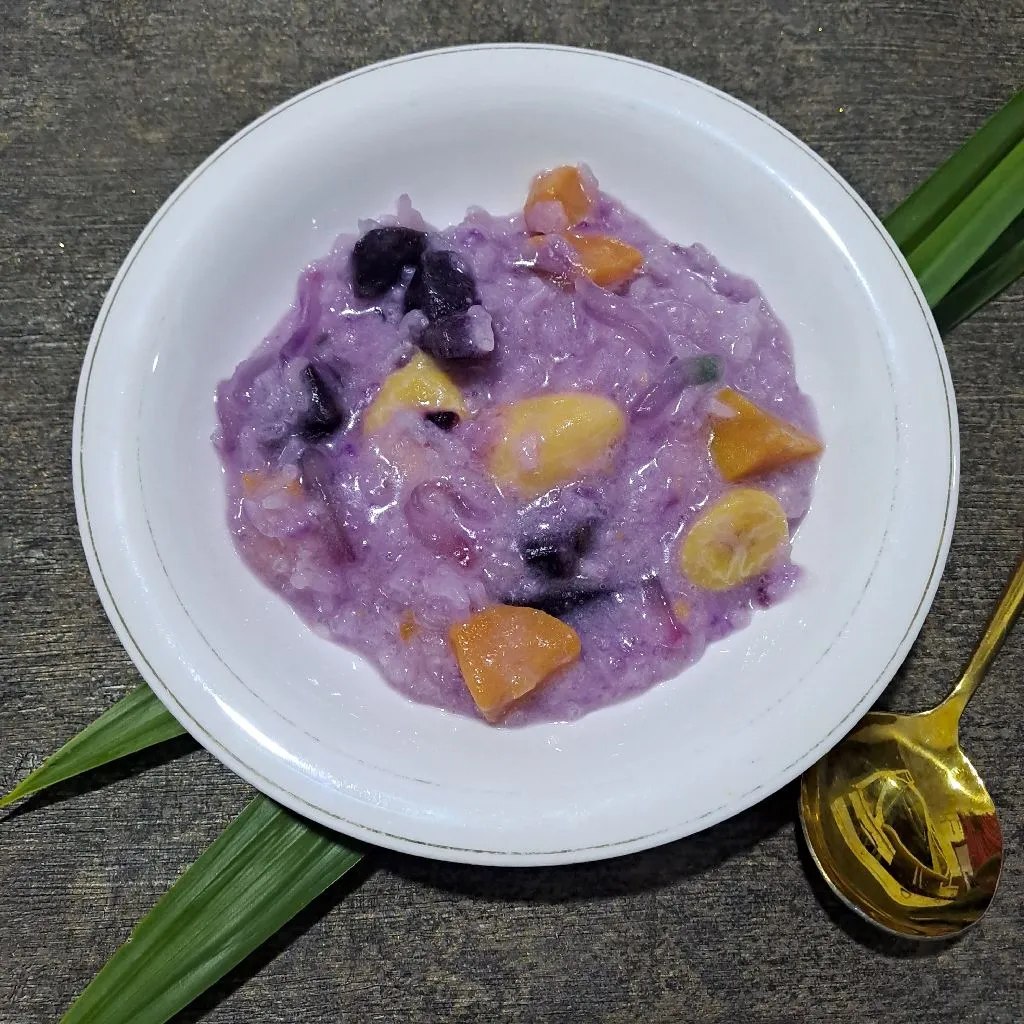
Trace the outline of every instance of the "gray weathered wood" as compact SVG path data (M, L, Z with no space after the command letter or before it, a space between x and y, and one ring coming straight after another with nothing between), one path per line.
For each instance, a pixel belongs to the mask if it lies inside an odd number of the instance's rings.
M1013 90L1024 83L1024 2L973 0L588 0L494 4L479 0L292 0L3 0L0 4L0 587L0 784L12 782L136 682L94 595L77 538L69 471L71 415L80 361L105 289L139 230L170 191L208 152L260 112L309 85L367 62L434 45L497 40L542 40L612 49L675 67L726 89L775 117L821 152L883 213L904 195ZM822 894L798 848L791 791L702 836L623 861L575 869L514 872L445 866L388 854L354 892L329 896L199 1008L209 1022L463 1021L787 1024L792 1021L1010 1024L1023 1018L1024 632L1010 641L964 724L964 738L1001 808L1009 861L993 910L981 927L951 948L914 957L862 929ZM170 753L62 790L57 799L0 822L0 1016L2 1024L51 1023L170 882L244 804L247 788L206 755L178 742ZM1019 287L949 338L948 348L962 416L963 490L952 556L929 623L885 702L908 710L936 701L973 643L1021 547L1024 516L1024 292Z

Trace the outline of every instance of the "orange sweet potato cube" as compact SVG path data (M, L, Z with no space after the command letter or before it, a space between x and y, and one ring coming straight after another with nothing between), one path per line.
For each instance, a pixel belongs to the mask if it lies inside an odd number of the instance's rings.
M727 417L714 415L710 449L713 459L725 479L734 482L753 475L775 470L792 462L818 455L824 447L819 440L785 421L763 410L732 389L724 387L716 396L716 400L733 413Z
M614 287L632 278L643 264L643 256L637 249L614 237L598 233L584 233L568 231L563 236L576 252L583 271L596 285L608 288Z
M498 721L514 702L532 691L559 669L574 662L580 655L580 640L576 631L558 619L537 609L504 605L491 605L449 629L449 638L465 683L482 714L491 722Z
M592 200L579 169L572 166L560 166L540 174L533 180L524 209L527 225L536 223L539 231L562 230L576 225L583 221L591 211ZM561 214L555 209L541 210L542 205L557 204L561 206Z

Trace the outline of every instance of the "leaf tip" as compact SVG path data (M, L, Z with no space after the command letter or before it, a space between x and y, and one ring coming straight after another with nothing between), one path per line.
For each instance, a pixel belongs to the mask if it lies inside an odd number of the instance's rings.
M0 796L0 810L7 808L17 801L22 796L20 792L21 788L20 785L5 795Z

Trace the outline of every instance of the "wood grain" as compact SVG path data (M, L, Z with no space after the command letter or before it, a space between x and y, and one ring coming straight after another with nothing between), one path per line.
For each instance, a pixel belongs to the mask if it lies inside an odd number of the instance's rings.
M104 292L138 232L170 191L213 148L266 108L323 79L371 61L434 45L497 40L549 41L611 49L666 64L732 92L782 122L830 160L880 213L887 211L1024 81L1024 2L975 0L579 0L495 5L481 0L316 0L4 0L0 13L0 495L0 783L10 784L135 683L136 675L100 611L77 539L69 467L72 410L81 358ZM956 946L920 954L878 939L823 894L797 842L792 790L705 834L621 861L574 869L507 871L446 866L385 853L354 887L329 894L182 1020L210 1022L600 1022L788 1024L793 1021L1011 1024L1024 1018L1024 977L1020 972L1024 898L1024 632L1012 638L970 711L962 736L1000 806L1008 852L1006 872L989 918ZM246 787L188 741L77 783L0 822L0 1023L53 1022L149 906L245 803ZM936 701L966 656L1022 546L1024 515L1024 291L1017 288L947 339L962 429L963 487L951 558L929 622L883 703L908 710Z

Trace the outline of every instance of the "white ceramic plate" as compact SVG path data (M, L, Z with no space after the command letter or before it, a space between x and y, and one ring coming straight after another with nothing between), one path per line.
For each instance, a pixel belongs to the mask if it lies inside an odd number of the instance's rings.
M654 66L592 52L516 45L473 47L416 55L361 70L311 90L264 116L219 149L176 191L143 232L113 283L88 347L76 408L74 458L76 504L88 562L107 613L142 674L184 726L231 769L285 805L346 834L417 854L478 863L539 864L597 859L649 847L711 826L784 786L840 739L884 689L920 629L945 561L958 491L956 410L942 347L925 303L904 261L865 204L829 166L772 121L715 89ZM404 190L435 224L460 218L468 204L512 211L537 168L584 160L606 187L675 241L703 241L730 267L755 277L794 337L800 383L816 400L827 446L811 511L796 537L795 557L809 572L804 589L707 653L697 666L635 699L569 724L502 730L405 701L359 658L316 637L242 566L226 529L221 471L209 438L214 425L213 388L256 344L292 300L298 271L361 217L387 210Z

